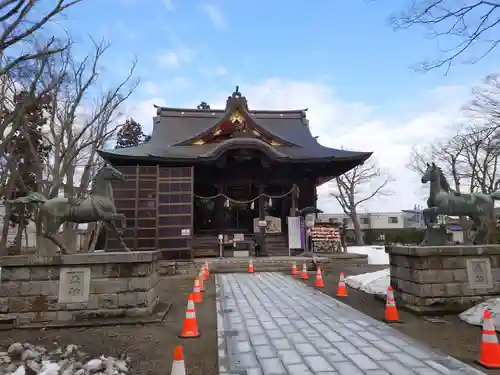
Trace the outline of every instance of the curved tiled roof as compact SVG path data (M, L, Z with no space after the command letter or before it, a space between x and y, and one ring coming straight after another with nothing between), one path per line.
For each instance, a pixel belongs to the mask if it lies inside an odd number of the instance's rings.
M106 159L149 159L154 158L179 161L183 160L188 161L212 159L218 155L218 150L223 150L228 145L237 144L239 148L246 146L250 148L255 147L265 150L267 154L277 160L287 161L348 160L363 162L371 156L371 152L358 152L336 149L323 146L311 134L305 114L307 110L259 111L253 111L246 108L246 99L242 97L243 105L235 99L234 95L228 98L228 107L224 110L201 110L174 108L157 107L157 115L154 119L153 133L149 142L136 147L108 150L101 150L100 154ZM223 142L198 145L187 145L182 142L194 139L217 126L233 109L231 100L236 101L237 105L244 110L255 125L277 139L285 141L285 145L277 147L268 144L256 138L233 138Z

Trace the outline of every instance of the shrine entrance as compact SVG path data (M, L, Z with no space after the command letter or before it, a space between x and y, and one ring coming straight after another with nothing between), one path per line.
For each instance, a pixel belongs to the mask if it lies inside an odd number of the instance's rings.
M224 194L230 198L230 200L226 200L224 204L222 226L225 232L253 233L253 219L258 217L258 202L252 202L253 198L258 195L258 190L256 186L252 184L247 184L245 185L237 185L227 186L224 190Z
M211 232L216 233L222 232L227 233L243 233L248 234L253 233L253 219L259 216L258 201L252 201L258 194L258 188L253 184L234 184L217 189L215 186L197 186L195 192L195 201L194 224L195 233L207 233Z

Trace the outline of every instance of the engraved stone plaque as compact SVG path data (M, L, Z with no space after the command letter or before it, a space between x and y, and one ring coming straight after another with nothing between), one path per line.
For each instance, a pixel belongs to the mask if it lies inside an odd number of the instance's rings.
M59 286L58 303L83 303L88 302L90 290L91 268L61 268L60 273Z
M470 289L493 288L493 284L491 267L490 258L478 258L476 259L466 259L466 265L468 282L468 286Z

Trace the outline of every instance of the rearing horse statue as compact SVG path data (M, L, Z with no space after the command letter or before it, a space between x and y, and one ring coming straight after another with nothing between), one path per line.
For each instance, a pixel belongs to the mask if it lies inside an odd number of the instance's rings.
M424 221L427 226L436 223L438 215L462 216L467 216L473 221L476 233L472 240L474 244L483 244L487 243L488 237L488 225L493 216L494 210L494 200L500 200L500 189L490 194L478 193L462 194L452 190L450 185L446 179L441 168L433 164L427 164L427 168L421 179L422 183L430 182L430 194L427 203L428 208L423 210Z
M111 229L119 240L125 251L130 251L123 239L122 233L126 226L126 218L124 214L117 213L116 207L112 195L111 181L125 181L125 177L121 172L109 165L106 165L98 171L92 182L92 187L89 195L79 202L73 198L59 197L48 199L40 193L36 192L32 192L23 197L7 201L6 204L39 204L40 207L37 219L37 232L43 228L42 235L54 243L64 254L68 254L68 250L57 234L61 225L66 222L77 223L88 223L101 221L105 223L107 227ZM115 220L120 220L122 224L120 230L116 227Z

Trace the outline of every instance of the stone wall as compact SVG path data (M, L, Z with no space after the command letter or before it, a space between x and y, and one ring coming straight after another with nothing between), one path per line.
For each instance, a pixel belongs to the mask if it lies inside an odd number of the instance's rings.
M310 271L316 269L316 265L320 265L323 270L327 271L336 266L342 265L361 264L368 264L367 255L346 253L332 253L328 257L321 254L315 254L315 257L264 257L252 258L254 268L256 272L282 272L289 273L294 261L299 272L304 262ZM205 261L199 259L190 262L178 261L161 261L159 264L160 273L165 276L182 275L195 275L199 270ZM217 259L213 258L208 260L210 272L219 273L244 273L248 271L249 258L231 258Z
M0 257L1 274L0 279L0 320L6 321L14 317L17 324L52 322L66 322L99 319L133 317L149 315L158 302L159 275L157 269L158 254L154 252L76 254L60 256L10 256Z
M386 251L389 255L390 261L391 284L394 290L397 301L405 307L418 313L425 314L454 313L463 311L483 300L500 296L500 245L470 246L447 246L411 247L402 246L386 247Z

